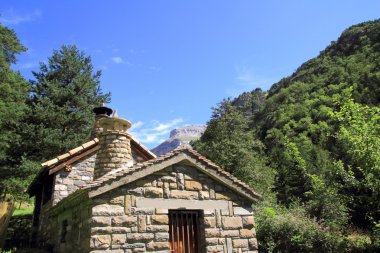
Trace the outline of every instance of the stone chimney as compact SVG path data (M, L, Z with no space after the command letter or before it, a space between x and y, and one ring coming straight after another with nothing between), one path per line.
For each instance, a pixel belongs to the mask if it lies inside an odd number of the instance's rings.
M100 127L99 123L102 119L107 118L111 115L113 111L112 109L107 107L103 104L102 106L94 108L93 111L95 114L95 121L94 126L91 133L91 137L92 139L96 137L98 137L96 136L104 130Z
M129 165L133 161L131 151L130 140L128 136L127 131L131 126L130 122L124 119L117 118L117 112L115 112L114 116L110 117L102 118L98 123L100 128L102 128L102 132L98 133L99 145L99 149L97 153L95 164L94 173L94 180L104 175L112 170L125 166Z

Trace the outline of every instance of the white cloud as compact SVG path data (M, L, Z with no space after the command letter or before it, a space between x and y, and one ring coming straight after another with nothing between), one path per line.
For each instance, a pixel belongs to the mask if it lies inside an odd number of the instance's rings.
M19 14L14 13L13 9L10 9L6 11L0 17L0 22L7 25L17 25L23 22L27 22L32 21L40 17L41 17L42 13L41 11L37 9L30 13L22 15L17 15Z
M130 132L135 137L140 141L148 146L154 147L154 146L159 144L169 137L170 131L176 128L181 127L184 120L181 118L176 118L165 122L153 121L146 123L140 121L133 123Z
M120 57L118 56L114 56L116 57L111 57L111 61L116 64L126 64L132 66L133 64L127 61L126 61Z
M139 128L145 124L141 121L139 121L137 122L132 123L132 127L131 128L132 130L135 129Z
M111 59L114 63L119 64L125 63L124 62L124 60L120 57L112 57Z
M174 119L166 123L160 123L156 122L157 126L152 129L155 131L165 131L174 126L179 124L183 122L183 119L181 118L176 118L178 119Z

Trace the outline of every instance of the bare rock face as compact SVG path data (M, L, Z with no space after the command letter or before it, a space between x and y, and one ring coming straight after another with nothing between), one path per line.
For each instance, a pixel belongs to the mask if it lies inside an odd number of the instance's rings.
M199 139L204 132L206 128L206 125L189 125L191 126L187 126L180 128L175 129L170 132L170 138L165 141L156 147L151 150L154 153L158 156L167 153L181 145L191 143L189 142L195 140Z

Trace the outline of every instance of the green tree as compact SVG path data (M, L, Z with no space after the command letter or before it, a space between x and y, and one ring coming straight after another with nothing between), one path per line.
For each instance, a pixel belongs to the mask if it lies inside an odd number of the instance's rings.
M22 142L22 136L19 134L20 126L25 117L27 107L26 103L28 96L27 84L20 73L12 70L11 65L16 63L16 55L26 51L26 48L21 44L14 31L0 24L0 132L0 188L1 194L10 193L17 193L16 186L22 184L18 177L25 172L17 171L17 165L21 162L21 157L17 155L17 148Z
M305 193L312 188L311 187L310 177L306 169L306 164L299 151L296 145L290 141L285 136L283 151L278 155L282 156L278 159L281 161L276 169L277 173L275 185L275 190L277 197L279 201L287 206L291 203L291 201L298 198L304 201L306 200Z
M350 176L350 180L346 182L346 193L354 197L351 203L354 219L359 220L363 224L371 222L379 223L380 219L380 119L380 108L375 106L368 106L357 103L351 98L352 89L348 89L344 91L345 96L343 101L338 101L341 109L331 114L340 124L336 137L342 153L342 158L345 163L346 173Z
M343 91L348 87L352 87L352 98L360 105L367 105L366 110L379 106L380 96L379 90L380 64L380 19L353 26L344 31L337 41L332 43L315 58L304 63L290 76L273 85L269 91L263 108L251 124L257 127L260 138L266 146L267 153L270 158L270 164L278 173L276 192L280 200L288 204L294 199L299 198L311 216L324 220L335 217L337 225L345 222L339 219L339 211L344 218L347 208L351 209L351 221L356 225L367 228L370 224L365 217L370 209L375 208L370 202L376 192L367 187L346 187L357 180L350 181L351 176L355 178L366 177L360 173L361 169L374 167L368 164L369 150L359 145L354 145L362 151L356 153L348 148L350 141L347 133L354 131L354 127L346 125L345 120L338 120L330 116L333 111L340 110L340 105L336 105L336 100L344 101L346 95ZM299 165L295 164L298 160L292 158L291 150L287 145L286 138L298 151L293 156L298 153L297 157L304 160L302 174ZM376 173L371 172L366 181L369 185L376 184ZM334 213L328 211L331 202L336 203L341 207L334 209ZM301 174L307 175L304 179L296 177ZM351 135L355 139L360 140L359 136ZM353 200L352 196L362 196ZM345 168L345 172L339 168Z
M24 150L28 158L32 160L39 161L49 159L74 147L79 145L89 139L91 130L93 123L93 116L92 109L97 106L110 100L110 93L104 94L100 88L100 83L101 71L93 71L93 67L90 57L85 55L84 51L79 51L76 46L71 45L67 46L64 45L60 50L54 50L53 55L49 58L47 64L41 63L39 72L32 72L36 80L30 81L31 95L30 104L31 112L27 120L29 125L25 128L25 134L29 137L29 141L24 146Z
M261 193L268 192L273 181L273 173L271 169L266 166L265 161L264 147L260 140L254 138L254 133L250 131L248 119L243 116L243 113L234 108L229 100L224 100L215 108L213 108L213 114L205 132L202 136L200 140L195 143L195 149L218 164L218 165L250 184Z

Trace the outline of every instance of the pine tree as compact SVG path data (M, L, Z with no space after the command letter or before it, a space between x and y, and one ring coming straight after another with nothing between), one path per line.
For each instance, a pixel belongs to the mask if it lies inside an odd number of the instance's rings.
M74 147L79 145L89 139L91 130L93 123L93 116L92 109L97 106L110 100L110 93L104 94L100 88L100 83L101 71L94 72L90 57L85 55L84 51L79 51L75 45L64 46L59 50L54 50L52 57L48 58L48 64L40 63L40 72L33 72L35 79L29 83L32 93L30 101L31 112L28 119L28 126L24 134L30 135L30 141L25 144L24 149L26 154L29 159L40 161L49 159Z
M16 55L26 51L26 48L21 44L14 31L0 24L0 132L0 188L1 194L9 193L13 193L16 185L13 179L17 179L17 174L15 168L20 162L21 157L15 154L16 148L22 141L22 137L18 134L21 122L23 122L27 108L26 103L28 96L27 84L19 72L16 72L11 69L11 65L16 63Z

